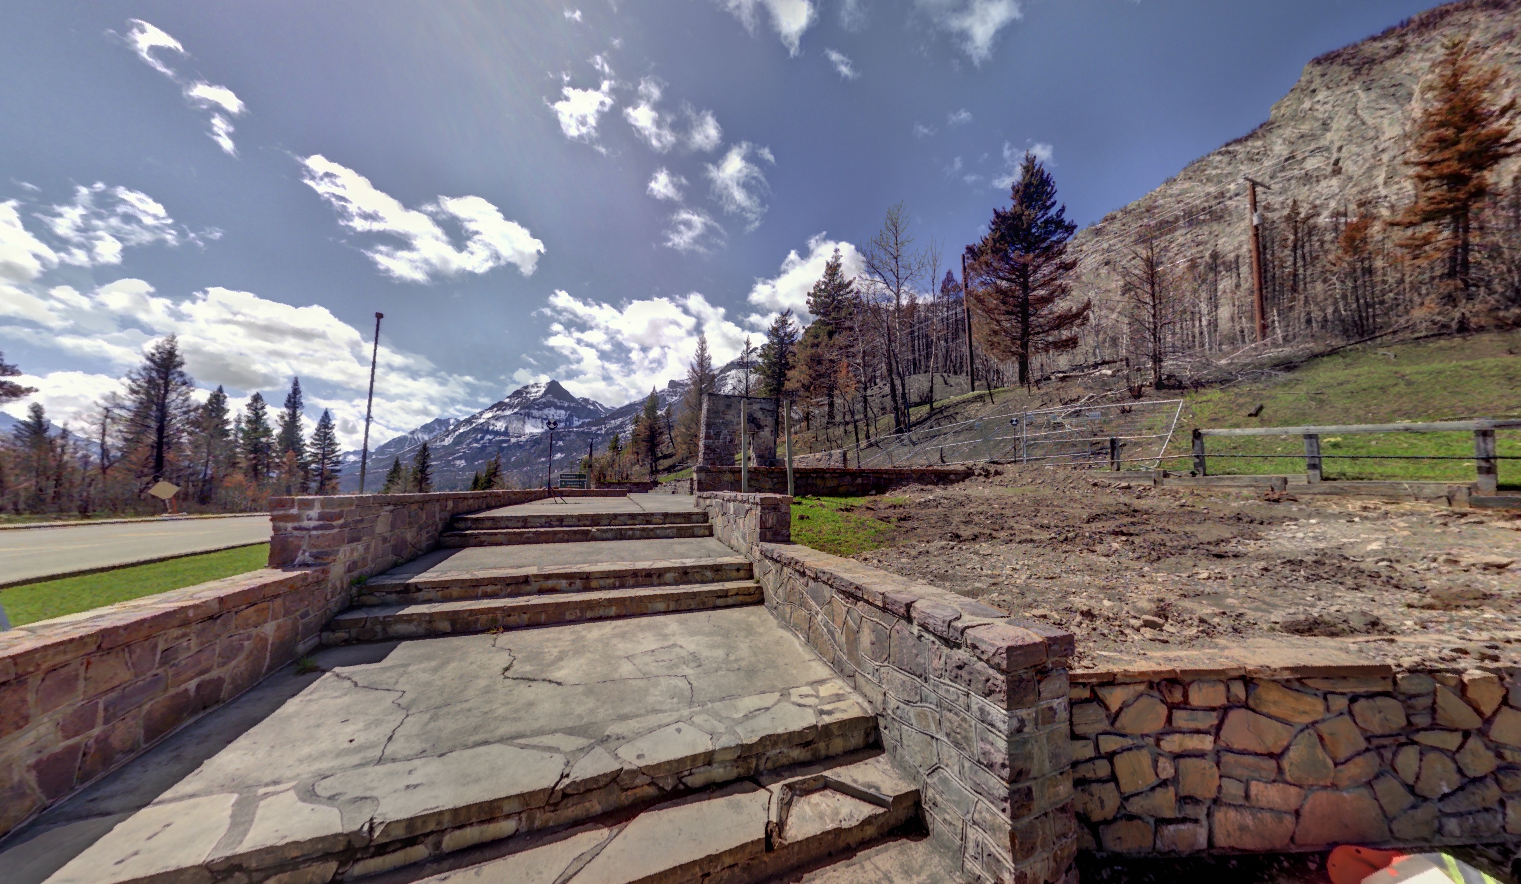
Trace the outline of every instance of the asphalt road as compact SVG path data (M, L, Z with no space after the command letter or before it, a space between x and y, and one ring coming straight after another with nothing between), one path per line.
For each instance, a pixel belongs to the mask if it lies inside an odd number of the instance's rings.
M268 515L254 515L245 517L175 520L68 526L0 531L0 585L86 570L111 567L158 558L267 541L272 533Z

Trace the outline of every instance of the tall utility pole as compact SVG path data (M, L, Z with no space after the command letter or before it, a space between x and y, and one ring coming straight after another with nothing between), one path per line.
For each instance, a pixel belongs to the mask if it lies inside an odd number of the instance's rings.
M546 490L553 494L552 469L553 447L553 431L559 427L558 421L549 418L545 423L548 433L548 454L546 466Z
M975 392L975 377L973 355L972 322L966 264L966 257L964 252L961 257L962 275L963 301L967 333L967 348L969 387L969 392Z
M359 493L364 495L367 473L368 445L368 437L371 423L373 396L381 321L383 317L382 312L375 312L376 324L372 352L372 362L370 374L363 438L359 487Z
M1267 325L1265 313L1263 271L1260 234L1261 218L1257 205L1257 186L1270 190L1270 186L1247 176L1251 241L1251 265L1254 288L1254 309L1258 342L1264 341L1267 336Z

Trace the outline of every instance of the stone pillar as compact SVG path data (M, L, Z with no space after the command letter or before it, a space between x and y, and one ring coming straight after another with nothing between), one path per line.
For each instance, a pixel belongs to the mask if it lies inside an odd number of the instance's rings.
M725 467L737 465L740 448L739 424L745 397L710 393L703 397L701 428L699 439L698 465ZM777 466L777 409L774 400L750 397L748 411L751 465L759 467Z

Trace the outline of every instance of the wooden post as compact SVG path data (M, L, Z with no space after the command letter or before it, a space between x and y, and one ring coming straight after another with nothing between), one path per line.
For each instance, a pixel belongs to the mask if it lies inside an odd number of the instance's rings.
M1309 483L1321 483L1323 475L1320 442L1320 438L1318 434L1305 434L1303 438L1304 442L1307 479Z
M1192 449L1193 471L1200 477L1207 476L1204 438L1200 429L1196 428L1192 431Z
M1476 489L1481 494L1494 495L1498 493L1498 476L1497 445L1494 429L1479 429L1474 431L1474 442L1477 473Z
M1256 189L1259 185L1267 189L1271 188L1250 178L1246 178L1248 186L1250 233L1250 251L1254 290L1254 309L1258 342L1264 341L1267 336L1267 326L1264 301L1263 265L1261 250L1260 232L1261 220L1258 210Z
M1120 440L1116 437L1108 437L1108 444L1110 471L1120 471Z

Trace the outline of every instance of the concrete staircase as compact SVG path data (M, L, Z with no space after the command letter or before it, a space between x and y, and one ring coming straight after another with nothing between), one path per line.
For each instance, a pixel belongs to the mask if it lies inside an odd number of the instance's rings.
M357 606L334 619L312 675L275 677L176 735L128 769L92 788L0 856L18 884L144 884L148 882L440 884L749 884L824 863L867 844L891 850L887 835L911 825L919 814L919 789L881 750L876 717L860 697L765 610L748 562L720 545L691 499L662 495L662 503L584 501L560 511L543 502L459 519L450 534L474 535L470 543L438 550L366 583ZM521 543L514 531L630 532L616 539ZM694 537L643 537L651 528L703 532ZM508 537L497 545L476 545L481 533Z

